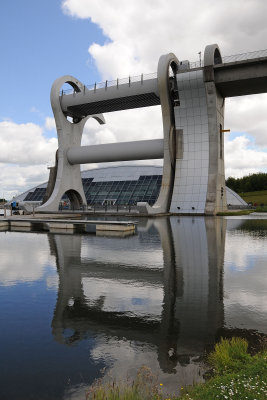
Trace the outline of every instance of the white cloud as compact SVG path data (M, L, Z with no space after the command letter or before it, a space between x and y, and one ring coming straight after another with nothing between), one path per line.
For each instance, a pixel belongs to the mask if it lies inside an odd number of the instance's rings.
M225 156L226 176L240 177L261 171L267 172L267 122L265 117L267 108L267 94L256 95L226 99L225 112L225 128L230 128L232 132L237 132L241 134L230 141L229 134L225 135Z
M47 180L48 177L47 164L54 156L57 146L57 138L45 138L41 127L33 123L21 124L17 124L11 121L2 121L0 124L0 140L1 144L0 161L0 187L6 198L9 198Z
M12 286L24 282L33 282L43 277L45 271L45 267L47 264L54 265L53 259L49 256L47 258L48 246L48 242L45 240L43 235L37 235L31 236L31 242L33 245L29 246L29 242L27 236L23 235L23 233L12 233L12 241L9 233L1 236L1 252L0 275L0 284L6 286ZM25 268L25 260L27 260L27 268ZM51 277L54 275L52 272Z
M218 42L224 55L246 52L266 48L266 41L267 27L265 19L267 12L267 3L260 0L241 0L217 2L210 0L189 0L185 2L174 0L136 0L132 2L121 0L114 0L110 2L103 0L63 0L62 5L63 11L74 17L89 19L100 27L109 40L103 46L95 43L89 47L89 51L95 60L96 64L104 79L114 78L144 72L155 72L159 55L172 51L181 59L189 59L194 62L198 57L198 52L208 44Z
M0 122L0 135L1 145L0 162L24 165L44 164L51 158L51 154L55 153L57 146L57 139L55 138L46 139L43 134L43 131L41 127L33 123L17 124L11 121Z
M50 131L51 130L55 130L56 128L56 126L55 121L53 117L46 117L45 122L45 128Z
M267 121L265 117L267 109L267 94L262 94L258 95L254 95L226 99L225 112L225 127L231 129L231 131L252 135L255 140L255 145L267 148Z
M244 323L246 328L256 329L260 331L265 331L265 325L267 306L266 283L267 279L266 272L266 260L267 256L266 249L266 237L258 235L255 241L255 231L250 232L242 228L242 220L237 229L239 230L228 231L226 235L224 265L224 293L225 321L228 326L244 328Z
M243 136L236 137L231 142L226 135L225 140L225 156L226 176L240 177L261 171L266 171L267 165L267 152L263 152L256 149L249 148L251 141L247 138Z
M82 145L99 144L116 142L120 142L158 138L162 138L163 136L162 120L160 107L149 107L151 108L146 108L131 110L109 113L105 114L106 124L101 126L95 121L90 118L85 126L82 141Z
M11 199L12 197L17 195L48 180L48 173L47 166L42 164L40 165L32 165L28 166L7 164L0 164L0 186L2 193L6 199Z

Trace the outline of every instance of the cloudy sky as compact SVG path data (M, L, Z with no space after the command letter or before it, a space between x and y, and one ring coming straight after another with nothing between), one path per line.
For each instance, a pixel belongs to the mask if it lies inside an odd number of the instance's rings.
M70 73L86 84L132 75L155 72L160 54L174 52L179 59L198 60L198 51L204 52L206 44L218 43L223 56L253 51L267 48L267 2L263 0L189 0L185 1L175 0L52 0L41 1L30 0L10 0L1 4L0 46L1 53L0 140L0 197L9 198L47 180L48 174L47 165L52 165L57 144L57 139L50 102L50 88L55 78ZM225 119L225 128L231 128L231 133L225 135L226 176L242 176L250 173L267 170L267 94L230 99L226 100ZM94 120L87 123L82 144L93 144L162 137L161 115L159 107L106 114L106 126L99 126Z

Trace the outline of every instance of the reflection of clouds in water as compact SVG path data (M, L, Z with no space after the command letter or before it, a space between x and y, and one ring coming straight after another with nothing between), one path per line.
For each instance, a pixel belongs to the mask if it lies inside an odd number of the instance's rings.
M33 282L43 277L45 268L49 264L54 264L50 255L48 243L46 235L40 235L32 233L28 234L15 232L8 232L0 235L1 251L0 276L0 284L7 286L11 286L23 282Z
M243 231L235 231L231 232L227 232L226 241L224 279L224 297L225 317L226 325L240 328L244 327L244 320L246 328L257 329L261 331L266 331L267 293L266 294L267 275L266 271L267 261L267 238L265 237L254 239L250 234Z
M88 391L89 387L87 384L78 384L80 385L76 385L68 387L65 390L65 392L63 396L63 400L84 400L86 399L85 394ZM70 382L69 385L71 385Z
M254 296L247 293L241 293L239 292L229 299L225 300L224 304L225 308L225 327L244 329L252 329L267 334L266 317L266 308L263 304L259 304L259 301ZM266 296L261 299L266 304L267 299Z
M246 308L247 312L252 312L257 314L260 313L267 313L267 293L250 293L246 291L241 290L239 291L234 291L230 294L230 298L226 299L225 304L226 307L235 304L237 304L241 306Z
M98 237L92 238L89 243L85 238L82 243L81 253L81 257L84 261L89 260L96 260L101 263L112 263L124 265L133 265L144 266L152 268L163 268L163 254L159 238L156 242L140 242L139 236L135 236L128 239L121 240L112 238L106 238L106 246L103 246L103 239Z
M103 338L96 341L96 345L93 349L90 354L92 358L95 362L99 362L102 360L108 360L110 365L105 377L109 378L110 375L115 380L125 379L129 376L134 377L138 369L145 365L151 369L156 377L158 377L158 381L163 384L163 388L168 388L169 393L177 392L178 387L192 384L201 381L200 376L203 376L204 371L203 364L199 361L195 361L191 360L190 364L181 366L178 362L175 368L175 380L173 374L165 373L162 370L159 365L157 352L153 345L148 345L127 340L118 340Z
M162 311L163 291L162 287L148 284L141 284L125 281L90 278L83 278L82 282L83 284L83 290L86 297L91 301L95 301L101 297L99 296L105 297L104 303L102 309L103 311L128 312L140 315L148 316L160 316Z
M46 284L47 288L53 290L57 290L58 288L59 279L58 274L52 274L54 275L50 275L46 277Z
M227 232L226 238L225 251L225 267L234 271L246 271L251 268L254 268L256 259L257 258L265 256L267 261L267 251L266 247L267 243L267 239L260 240L260 238L254 241L253 237L243 232L233 231L235 232Z

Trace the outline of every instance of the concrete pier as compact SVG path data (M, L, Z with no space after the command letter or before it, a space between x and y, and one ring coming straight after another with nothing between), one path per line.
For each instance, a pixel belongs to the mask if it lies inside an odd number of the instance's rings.
M5 221L0 221L0 231L4 231L8 230L9 226L9 223L8 222L4 220Z
M17 221L16 220L12 220L11 222L10 220L10 226L11 228L16 227L22 227L31 228L31 226L32 226L30 221L25 220L21 220Z
M108 232L110 235L124 234L129 232L133 234L135 233L136 222L132 221L107 221L93 220L61 219L35 218L27 218L18 216L17 218L13 217L0 221L0 230L33 231L44 231L54 233L103 233Z
M96 232L102 231L117 232L124 232L135 231L135 225L133 224L126 224L122 225L118 224L117 225L110 223L112 224L101 223L100 225L100 223L96 225Z

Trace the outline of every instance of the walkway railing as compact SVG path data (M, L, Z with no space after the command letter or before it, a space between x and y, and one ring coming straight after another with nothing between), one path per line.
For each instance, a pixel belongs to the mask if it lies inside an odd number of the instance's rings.
M157 78L157 73L155 72L156 73L143 74L136 76L128 76L130 77L119 79L118 77L116 80L112 80L110 81L106 80L105 82L96 83L89 85L85 85L85 89L92 91L96 91L97 89L104 88L106 89L110 87L118 86L124 84L128 84L130 87L132 83L141 82L151 79L153 79ZM72 88L68 90L63 90L61 93L62 95L74 93L74 91Z
M143 74L136 76L130 76L126 78L118 79L109 81L107 80L104 82L96 83L89 85L85 85L84 89L96 91L97 89L104 88L106 89L110 87L118 86L124 84L128 84L130 87L132 83L141 82L141 83L146 80L153 79L157 78L157 72L147 74ZM267 49L261 50L250 52L234 55L222 57L222 64L225 64L234 62L243 61L262 58L267 57ZM200 60L193 62L189 62L181 66L183 71L186 71L197 68L200 68L204 66L204 60ZM72 88L68 90L62 90L60 94L62 95L75 93Z
M267 49L263 50L261 50L250 52L234 55L228 56L222 57L223 63L228 63L240 61L244 61L253 59L257 59L267 57Z

